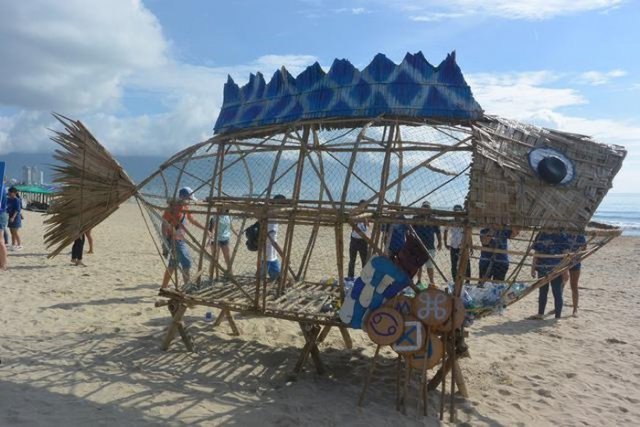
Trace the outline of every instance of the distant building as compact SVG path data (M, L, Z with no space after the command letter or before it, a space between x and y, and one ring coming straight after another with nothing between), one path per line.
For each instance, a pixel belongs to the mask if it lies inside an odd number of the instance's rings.
M31 177L32 179L31 184L35 185L39 184L40 171L38 167L36 166L32 166L31 169Z
M39 176L40 174L39 179L39 183L40 185L44 185L45 181L44 183L44 171L40 171Z
M32 183L32 172L31 167L27 166L23 166L23 183L29 185Z

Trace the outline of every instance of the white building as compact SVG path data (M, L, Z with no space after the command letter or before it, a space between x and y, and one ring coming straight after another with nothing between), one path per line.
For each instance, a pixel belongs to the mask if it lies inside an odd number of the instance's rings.
M32 183L32 172L31 167L27 166L23 166L23 183L28 185Z

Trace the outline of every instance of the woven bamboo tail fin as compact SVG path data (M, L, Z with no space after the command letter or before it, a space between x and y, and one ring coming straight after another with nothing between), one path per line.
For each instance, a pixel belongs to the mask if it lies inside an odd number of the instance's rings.
M54 113L54 117L64 126L64 131L55 131L51 139L63 148L55 151L54 158L61 164L53 165L54 175L53 181L60 186L60 190L53 199L49 211L50 215L45 221L46 229L44 239L50 251L49 258L56 256L67 246L84 233L100 223L116 210L118 206L138 192L136 186L120 165L112 156L95 138L82 123Z

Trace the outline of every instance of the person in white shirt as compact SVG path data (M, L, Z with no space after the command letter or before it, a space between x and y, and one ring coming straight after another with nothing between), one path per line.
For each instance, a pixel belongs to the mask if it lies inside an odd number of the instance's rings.
M349 247L348 280L353 280L355 271L356 256L359 255L362 268L365 265L368 248L367 240L365 240L357 230L358 230L363 234L368 235L369 222L366 218L351 227L354 228L352 229ZM360 200L357 210L364 210L366 207L366 200Z
M450 251L451 268L452 280L456 280L461 253L461 249L464 237L464 229L461 227L446 227L444 233L444 239L445 245ZM470 256L467 262L466 276L471 277L471 269ZM455 213L464 211L461 205L455 205L453 209ZM466 284L470 281L466 280ZM471 253L472 255L472 251L470 248Z
M263 274L267 274L270 280L274 281L278 279L281 271L280 264L278 257L278 252L282 252L282 251L277 242L278 228L278 224L274 222L268 222L267 229L266 252L266 261L263 267ZM285 196L278 194L272 198L277 203L287 199Z

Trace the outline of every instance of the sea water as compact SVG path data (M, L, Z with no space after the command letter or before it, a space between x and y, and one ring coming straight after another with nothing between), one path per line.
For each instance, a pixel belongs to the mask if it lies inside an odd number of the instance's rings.
M628 236L640 236L640 193L609 193L604 199L593 217L594 222L595 221L617 226L623 229L623 235Z

